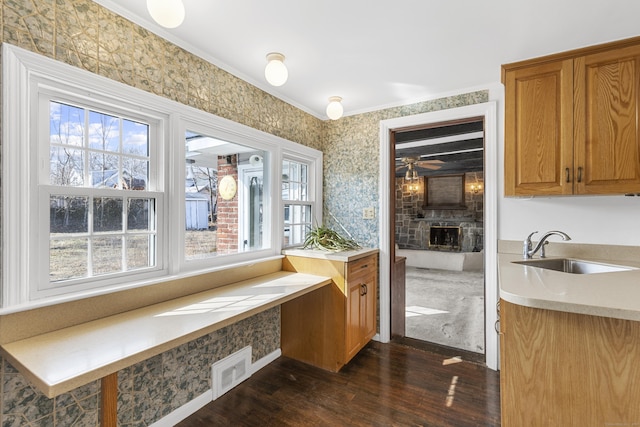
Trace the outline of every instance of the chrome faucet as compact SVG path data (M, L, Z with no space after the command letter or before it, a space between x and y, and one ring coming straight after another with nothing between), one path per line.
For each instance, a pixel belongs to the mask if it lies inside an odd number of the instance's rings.
M545 245L548 244L548 238L553 235L557 235L562 237L562 240L566 241L571 239L567 234L561 231L549 231L544 234L532 250L533 245L531 239L532 236L538 232L536 230L530 234L526 238L523 243L523 258L528 259L532 258L539 250L540 252L540 258L545 258Z

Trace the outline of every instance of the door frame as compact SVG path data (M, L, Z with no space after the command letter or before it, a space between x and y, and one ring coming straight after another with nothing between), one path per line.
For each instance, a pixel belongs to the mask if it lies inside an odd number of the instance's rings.
M391 314L391 257L395 251L390 247L394 240L390 205L396 197L391 191L391 177L394 171L391 170L391 133L395 130L410 127L477 117L484 117L485 152L484 177L485 198L484 210L485 313L485 338L486 344L485 355L486 365L493 370L498 370L499 339L494 327L497 321L496 303L499 297L497 279L497 204L498 182L498 126L497 101L490 101L483 103L380 121L380 179L379 183L380 205L379 213L380 285L380 312L379 341L386 342L390 341Z

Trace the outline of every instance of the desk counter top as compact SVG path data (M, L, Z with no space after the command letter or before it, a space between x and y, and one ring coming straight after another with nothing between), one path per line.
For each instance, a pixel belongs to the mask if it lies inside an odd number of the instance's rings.
M49 397L53 397L103 377L209 333L332 283L329 277L283 271L266 275L161 303L2 345L0 349L7 360Z
M283 255L306 257L310 258L323 259L346 262L350 262L379 252L378 248L362 248L360 249L347 251L331 252L318 249L287 249L282 251Z

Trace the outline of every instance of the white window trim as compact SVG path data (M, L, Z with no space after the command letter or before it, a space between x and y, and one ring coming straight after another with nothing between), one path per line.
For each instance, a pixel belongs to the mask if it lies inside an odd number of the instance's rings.
M184 141L184 135L187 130L265 151L264 161L268 172L264 177L264 185L267 186L276 179L276 172L273 158L277 157L281 145L297 144L288 141L233 122L217 123L211 117L217 117L198 110L192 110L189 115L182 115L177 118L177 132L173 141ZM181 271L192 271L205 270L211 266L218 267L228 266L232 264L248 262L258 259L280 254L280 247L281 243L270 234L271 230L266 230L265 239L271 238L271 244L269 248L203 259L185 259L184 246L184 236L185 212L181 206L171 216L177 220L171 224L174 241L181 244L172 245L171 252L172 259L179 260L173 267L176 274ZM184 167L185 151L184 143L171 144L171 152L170 157L174 163L169 169L177 175L177 179L172 179L171 183L176 183L172 193L180 200L184 200L185 194L184 185L176 184L185 182L185 171ZM267 192L265 199L265 206L268 211L265 218L267 222L269 214L273 219L273 207L278 204L272 200L275 195ZM307 147L298 146L301 150Z
M217 262L205 264L176 261L175 248L183 245L169 243L177 241L184 226L184 203L170 203L180 192L180 183L184 183L184 145L175 141L184 141L184 126L198 123L222 139L265 149L271 155L263 161L270 161L269 177L272 189L282 188L281 167L283 155L309 162L314 179L312 185L315 196L314 218L322 222L322 152L252 128L114 81L5 43L2 48L3 86L2 167L2 282L0 315L167 281L230 268L276 257L281 257L283 214L281 197L272 191L270 207L272 233L270 249L218 257ZM163 124L160 131L165 150L158 153L161 170L168 171L161 179L168 207L164 212L164 225L157 233L166 236L165 249L157 262L164 267L154 275L134 280L121 280L104 287L33 299L29 294L38 273L34 272L29 257L30 249L39 242L31 227L34 215L24 215L33 206L37 206L37 191L32 190L39 177L30 157L33 151L32 143L37 140L30 125L36 117L28 117L37 96L33 89L35 82L42 84L49 82L55 83L54 87L67 86L85 94L88 100L98 95L102 100L114 99L117 106L127 102L139 111L155 114ZM29 171L28 179L15 179L23 175L21 171ZM7 148L11 140L24 142Z
M130 118L148 122L151 128L150 141L160 141L159 147L152 143L149 148L149 189L144 191L104 189L89 187L59 187L49 184L49 167L48 156L43 155L49 151L49 121L43 122L42 117L49 117L49 101L53 99L74 105L81 104L83 108L98 109L105 108L95 94L91 100L73 94L73 88L38 78L31 83L32 94L39 98L39 117L34 117L32 123L36 124L37 130L36 135L32 135L30 143L33 156L40 156L35 177L38 187L32 200L38 200L35 206L48 206L50 194L98 195L120 197L150 197L156 200L155 218L156 226L156 242L155 251L156 265L144 269L111 274L103 277L97 276L55 284L49 283L48 268L29 269L36 275L35 284L29 287L30 299L33 300L90 289L116 285L124 279L142 280L168 273L164 256L165 236L158 230L165 225L164 167L161 162L165 137L161 133L168 116L164 116L160 118L136 111L132 105L122 102L117 107L119 116L128 112ZM38 230L38 233L32 233L33 238L29 252L35 266L49 265L49 248L39 244L38 236L49 236L49 211L38 210L37 214L30 215L31 230ZM30 187L28 191L33 192L34 188ZM59 86L54 90L53 85Z
M323 224L323 188L322 153L316 156L311 155L312 153L306 154L287 150L283 150L282 159L278 160L281 166L283 160L290 160L296 162L303 163L308 165L308 176L309 186L308 191L309 197L309 201L299 201L283 200L280 196L280 205L278 222L280 229L280 239L283 240L284 214L284 205L298 205L311 206L312 219L313 225L318 224ZM279 180L279 188L282 188L282 177L280 173ZM289 248L300 246L298 243L286 246Z

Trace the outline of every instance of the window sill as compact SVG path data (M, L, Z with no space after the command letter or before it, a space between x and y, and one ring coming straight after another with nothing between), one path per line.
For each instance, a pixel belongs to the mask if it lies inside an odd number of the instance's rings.
M277 255L240 262L223 266L219 266L211 268L189 271L179 274L158 276L150 279L96 289L78 292L72 294L62 295L34 300L26 303L0 308L0 316L41 308L98 297L155 285L160 285L166 283L185 280L213 273L218 273L228 271L237 268L243 268L253 266L265 262L282 259L284 255Z

